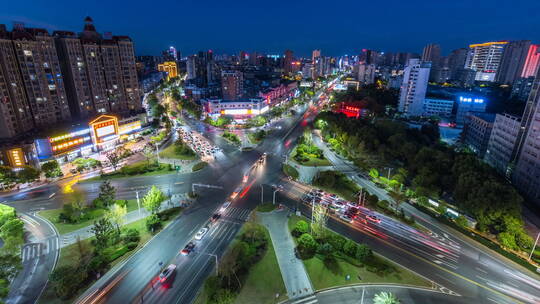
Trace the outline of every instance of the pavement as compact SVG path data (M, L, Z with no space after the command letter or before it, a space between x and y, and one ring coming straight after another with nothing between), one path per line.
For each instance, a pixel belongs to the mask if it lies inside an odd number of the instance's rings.
M288 297L291 299L302 297L313 293L313 288L306 270L302 261L295 256L294 250L296 246L289 232L287 224L288 222L288 211L284 209L266 213L258 213L258 217L263 225L268 229L276 255L279 266L287 292Z
M401 304L452 304L473 303L474 299L450 295L427 289L407 286L387 285L357 285L333 288L316 292L314 295L298 299L287 300L279 304L332 304L336 303L347 304L374 304L373 297L380 292L389 292L395 295Z

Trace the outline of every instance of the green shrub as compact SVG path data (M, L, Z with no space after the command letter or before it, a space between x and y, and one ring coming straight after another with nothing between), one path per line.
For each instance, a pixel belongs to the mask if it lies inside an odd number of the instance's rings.
M357 243L349 239L347 239L343 246L343 252L347 255L351 257L355 257L356 256L357 248Z
M298 250L302 259L307 259L313 257L317 249L318 245L314 238L309 234L307 233L303 233L298 239Z
M50 282L57 296L62 299L68 299L75 294L87 277L87 272L72 266L65 265L57 267L50 275Z
M192 166L192 172L198 171L201 170L207 166L209 164L206 162L200 162Z
M373 257L373 253L371 249L367 245L363 244L361 244L357 246L355 256L358 261L364 263L369 259L370 259Z
M126 244L126 249L127 247L128 251L134 250L138 245L138 242L131 242Z
M306 233L308 233L309 229L309 225L306 221L302 220L301 220L297 222L293 230L292 229L292 234L294 237L298 237Z
M131 250L126 246L112 246L114 247L109 247L103 250L103 254L105 258L106 258L108 262L111 262L122 256L129 251Z
M147 230L150 232L154 233L158 231L161 228L162 224L161 220L157 214L153 214L148 217L147 217L145 222Z
M140 240L140 233L137 229L133 228L131 228L125 231L123 238L125 244L134 242L138 243Z

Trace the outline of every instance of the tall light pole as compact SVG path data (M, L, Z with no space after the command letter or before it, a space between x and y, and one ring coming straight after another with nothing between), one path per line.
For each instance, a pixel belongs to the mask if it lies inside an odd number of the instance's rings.
M263 204L263 203L264 191L263 193L264 190L262 182L260 185L261 187L261 204Z
M530 254L528 260L530 261L534 252L540 237L540 231L537 235L536 239Z
M159 166L159 152L158 147L159 145L156 141L156 155L158 164Z
M213 254L205 252L199 252L202 254L207 255L213 257L214 257L215 261L215 274L217 278L218 275L218 258L216 254Z
M277 186L275 191L273 191L273 205L275 205L275 198L276 192L277 192L282 190L282 186L280 185Z
M140 192L136 191L136 196L138 207L139 215L140 219L142 217L141 214L140 202L139 197L139 193Z

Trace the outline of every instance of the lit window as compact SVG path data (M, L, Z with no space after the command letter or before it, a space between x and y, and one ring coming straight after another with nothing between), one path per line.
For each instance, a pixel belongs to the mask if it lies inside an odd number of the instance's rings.
M32 51L28 50L23 50L24 55L27 56L32 56Z

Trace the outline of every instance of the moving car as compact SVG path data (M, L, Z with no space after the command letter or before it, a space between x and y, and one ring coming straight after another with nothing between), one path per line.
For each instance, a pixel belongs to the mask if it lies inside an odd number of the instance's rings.
M211 218L211 222L216 222L221 216L221 214L217 213L215 213Z
M169 266L162 271L159 275L159 279L161 283L162 283L166 282L169 277L173 274L176 268L176 265L174 264L170 264Z
M220 212L223 212L224 211L230 206L231 202L227 201L224 203L223 204L220 209Z
M191 242L190 242L184 247L185 248L181 250L181 254L183 255L187 255L191 252L192 252L195 247L195 243Z
M232 199L236 198L242 189L242 187L237 187L231 195L231 199Z
M196 241L197 240L201 240L208 231L209 229L206 227L204 227L200 229L195 236Z
M344 221L349 222L347 223L352 223L353 219L348 216L344 215L341 215L340 218L341 219Z
M366 218L371 221L376 223L380 223L381 221L381 219L374 215L367 215Z

